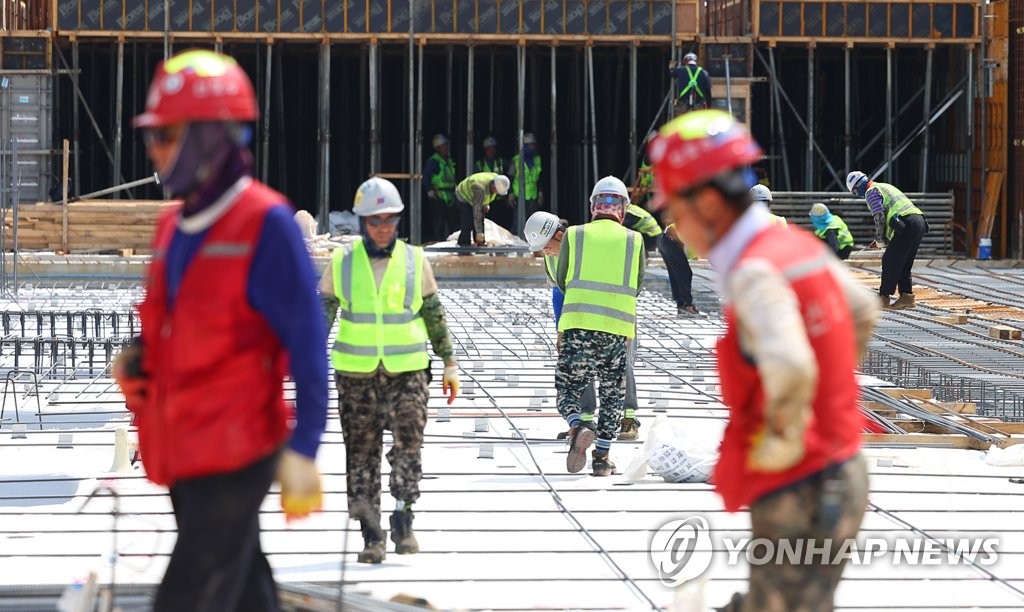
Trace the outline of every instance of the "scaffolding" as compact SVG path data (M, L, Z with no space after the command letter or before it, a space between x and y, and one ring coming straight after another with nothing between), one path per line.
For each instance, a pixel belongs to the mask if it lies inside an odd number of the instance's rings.
M855 167L914 191L954 192L955 249L968 252L985 195L986 175L995 157L979 153L998 144L984 128L996 112L987 104L992 53L985 50L986 23L978 0L868 2L721 0L398 0L334 3L312 0L161 1L59 0L34 13L36 30L11 32L2 44L4 70L24 66L14 41L41 39L48 52L39 58L54 75L54 143L70 136L73 192L92 190L148 174L141 139L124 129L125 120L140 111L155 63L178 48L201 46L233 54L253 78L262 112L253 139L257 175L318 216L323 232L329 211L348 208L348 196L364 178L377 173L399 182L411 209L402 233L418 243L425 237L420 173L433 133L447 133L460 173L469 173L484 136L495 136L506 160L516 154L527 131L536 134L545 163L541 181L547 207L572 221L583 220L590 183L610 173L632 182L647 132L674 114L674 86L666 66L687 51L696 51L714 80L713 103L747 121L766 149L765 170L774 188L797 191L845 190L844 173ZM996 251L1007 250L1006 227L1015 223L1004 203L1000 213ZM153 187L139 197L160 197Z

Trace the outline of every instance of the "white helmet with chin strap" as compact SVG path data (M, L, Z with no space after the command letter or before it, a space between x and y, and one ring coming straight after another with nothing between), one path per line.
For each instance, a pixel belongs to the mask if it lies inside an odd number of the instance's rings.
M867 181L869 180L866 174L860 171L853 171L848 174L846 181L846 185L848 189L852 194L856 194L855 190L862 181Z
M621 222L625 215L625 210L630 201L629 193L624 183L615 176L607 176L596 182L590 198L592 216L596 217L600 214L614 216Z
M384 178L372 177L360 185L355 195L353 209L353 214L363 217L381 214L400 213L405 209L399 193L394 184Z

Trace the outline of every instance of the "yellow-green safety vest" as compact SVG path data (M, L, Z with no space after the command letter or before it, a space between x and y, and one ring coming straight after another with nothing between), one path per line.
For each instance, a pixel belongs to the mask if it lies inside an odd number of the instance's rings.
M847 246L852 247L854 243L854 239L851 234L846 223L839 217L833 215L828 224L824 229L815 229L814 232L818 237L824 239L826 234L830 230L837 230L837 239L840 249L846 248Z
M544 261L545 269L549 277L552 281L556 281L556 276L558 265L558 256L544 255Z
M626 215L632 215L638 219L634 225L627 227L648 237L655 237L662 234L662 230L655 217L642 207L634 204L629 204L626 211Z
M332 255L332 272L336 297L339 301L339 327L331 358L334 369L341 373L372 373L382 364L387 371L394 374L424 370L429 367L426 325L420 314L423 301L422 291L423 249L397 240L379 288L363 240L357 239L350 249L336 248Z
M900 190L891 184L873 182L868 190L877 189L881 195L883 200L883 209L885 212L886 234L886 240L890 242L895 233L891 224L891 220L897 216L907 216L915 214L923 215L922 211L914 205L912 201Z
M478 159L475 165L477 172L492 172L500 175L505 169L505 159L496 156L493 160L487 160L487 158Z
M439 199L446 205L452 205L454 202L454 190L456 186L456 166L454 160L450 158L446 159L436 152L430 159L435 160L438 165L438 171L431 177L430 181Z
M565 235L568 242L568 263L564 304L558 326L560 332L570 329L584 329L604 332L631 338L635 337L636 309L640 267L643 255L643 238L637 233L612 220L598 219L587 224L570 228Z
M514 198L519 198L520 180L520 176L524 176L525 186L525 194L524 196L526 200L537 200L538 194L539 177L541 172L541 159L538 154L533 157L533 166L525 168L525 175L520 174L523 172L521 156L517 154L512 160L512 166L515 170L515 177L510 177L511 183L511 191Z
M474 204L473 193L474 187L483 189L485 196L482 205L487 206L496 199L497 195L491 188L492 182L499 174L491 172L478 172L464 179L456 188L456 195L463 201L470 204Z

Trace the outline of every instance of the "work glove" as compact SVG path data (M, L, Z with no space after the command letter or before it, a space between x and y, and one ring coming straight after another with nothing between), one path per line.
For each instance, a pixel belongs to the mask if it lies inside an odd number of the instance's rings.
M804 430L800 428L792 428L779 434L764 427L754 435L747 462L750 469L766 472L779 472L792 468L802 460L806 451L804 441Z
M150 380L142 370L142 344L137 342L124 348L115 359L112 368L113 376L118 384L125 399L126 407L133 412L140 410L148 397Z
M281 488L281 506L288 522L306 517L310 514L322 508L322 491L320 475L313 460L290 449L286 449L283 453L277 472L277 480Z
M484 246L486 243L485 237L477 235L474 239L476 245L479 246Z
M445 365L442 381L442 385L443 393L448 396L447 404L452 404L460 389L460 383L457 363L453 362Z

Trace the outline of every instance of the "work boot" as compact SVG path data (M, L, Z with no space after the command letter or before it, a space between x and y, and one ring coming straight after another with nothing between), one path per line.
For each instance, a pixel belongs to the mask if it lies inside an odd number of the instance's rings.
M687 305L681 305L677 306L677 316L686 317L693 317L701 315L698 309L692 304Z
M592 467L594 476L608 476L617 473L615 464L610 460L608 452L606 451L602 453L595 449L592 453Z
M570 430L569 438L570 448L567 457L567 471L570 473L577 473L585 467L586 463L586 451L594 441L596 437L595 429L593 423L580 422L580 424Z
M879 295L880 304L883 309L886 309L890 307L890 296L884 295Z
M366 521L360 521L361 525L361 529L364 541L364 549L358 555L357 559L358 563L379 564L385 559L386 553L386 545L384 533L377 521L372 522Z
M915 297L913 293L901 293L897 300L888 307L894 310L911 308L915 306Z
M419 546L412 529L412 524L414 516L411 509L397 511L393 512L390 518L391 534L391 539L395 544L395 552L400 555L411 554L419 553Z
M638 440L638 431L640 427L639 419L633 418L623 418L621 425L621 430L617 437L617 440L624 441Z
M569 430L558 433L556 437L557 440L567 440L572 433L572 427ZM593 421L584 421L586 423ZM590 416L592 420L592 413ZM581 414L587 414L586 412Z

